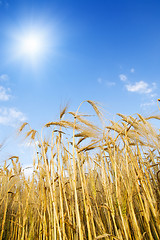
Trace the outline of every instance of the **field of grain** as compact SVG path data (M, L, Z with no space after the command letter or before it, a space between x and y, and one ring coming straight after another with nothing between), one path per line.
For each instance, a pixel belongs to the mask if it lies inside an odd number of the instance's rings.
M160 135L159 130L155 129L150 123L150 119L155 119L160 120L160 116L153 116L146 118L137 114L133 116L125 116L118 113L119 121L111 121L107 126L96 102L86 101L82 104L89 104L101 122L101 127L94 124L89 120L89 116L80 114L80 108L75 112L68 112L67 106L61 111L59 120L54 122L50 122L45 125L40 133L30 127L28 123L24 123L19 130L20 134L24 134L27 140L31 142L35 145L35 156L33 160L33 174L28 177L25 175L20 163L18 156L13 156L5 162L4 166L0 167L0 240L4 239L9 240L71 240L103 239L110 240L140 240L144 239L149 240L156 240L160 239L160 171L159 173L160 157L159 149L160 143Z

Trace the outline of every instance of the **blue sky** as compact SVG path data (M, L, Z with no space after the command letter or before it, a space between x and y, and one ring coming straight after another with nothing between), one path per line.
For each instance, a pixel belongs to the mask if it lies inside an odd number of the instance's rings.
M19 151L15 144L17 140L16 133L17 127L20 122L28 121L32 127L39 130L47 122L58 119L61 106L68 102L71 110L75 110L83 100L93 100L101 103L106 112L104 117L112 119L116 113L129 114L139 113L147 116L153 113L158 113L156 102L159 97L160 77L160 2L157 0L99 0L85 0L77 1L71 0L65 1L59 0L55 1L29 0L0 0L0 7L0 126L1 142L5 141L3 151L1 151L2 159L7 156L19 154ZM34 34L40 41L40 46L34 56L29 55L27 50L21 46L28 37L30 33ZM84 106L83 111L89 111Z

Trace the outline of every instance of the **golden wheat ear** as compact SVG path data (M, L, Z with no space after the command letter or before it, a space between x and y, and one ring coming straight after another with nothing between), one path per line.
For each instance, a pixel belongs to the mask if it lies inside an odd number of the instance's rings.
M157 100L158 109L160 110L159 104L160 100L160 98L158 99Z
M64 108L60 111L60 119L62 119L62 118L67 112L69 105L67 103Z
M21 133L25 126L29 124L26 122L24 122L19 129L19 133Z
M160 185L160 169L157 173L157 179Z

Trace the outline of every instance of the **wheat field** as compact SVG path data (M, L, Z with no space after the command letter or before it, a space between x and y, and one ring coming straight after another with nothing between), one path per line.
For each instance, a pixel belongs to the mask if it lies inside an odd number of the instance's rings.
M160 120L160 116L152 116L145 118L138 114L131 116L126 116L118 114L119 121L112 121L107 125L99 107L94 101L85 101L81 104L89 104L99 119L101 123L97 125L90 121L88 116L80 113L80 106L76 112L69 112L67 106L62 110L58 121L47 123L42 129L40 133L30 127L29 123L25 123L19 128L19 133L25 136L26 140L34 144L35 152L33 160L33 172L28 178L25 174L24 168L22 169L19 157L15 156L10 157L0 169L0 239L13 240L90 240L94 239L119 240L144 240L156 240L160 239L160 156L159 148L160 144L160 132L149 123L151 119Z

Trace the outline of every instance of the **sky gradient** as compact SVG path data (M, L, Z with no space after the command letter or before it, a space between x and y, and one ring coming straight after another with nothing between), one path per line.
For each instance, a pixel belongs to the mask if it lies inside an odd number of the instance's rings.
M71 0L65 1L17 0L11 1L0 0L0 7L0 128L1 142L6 141L0 155L2 160L7 156L21 154L19 151L25 152L25 149L22 150L20 142L18 150L16 133L17 127L21 122L26 121L30 123L31 127L39 130L45 123L58 119L61 105L62 106L69 102L70 109L74 111L83 100L92 100L101 103L106 112L104 117L112 119L116 113L129 114L139 113L145 116L159 113L156 101L159 97L160 77L160 0L137 0L133 1L123 0L95 0L91 1L87 0L77 1ZM20 50L20 43L31 31L39 37L43 43L41 51L33 58ZM84 106L83 111L88 111L88 108Z

